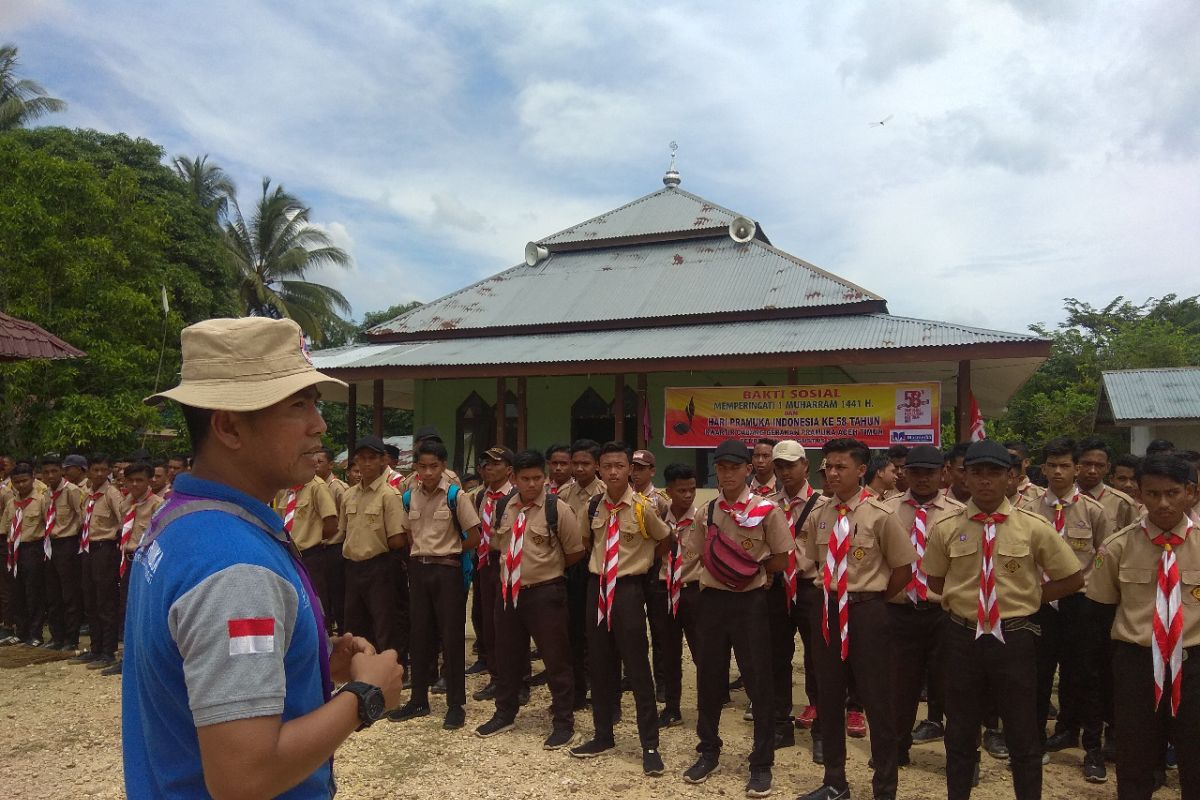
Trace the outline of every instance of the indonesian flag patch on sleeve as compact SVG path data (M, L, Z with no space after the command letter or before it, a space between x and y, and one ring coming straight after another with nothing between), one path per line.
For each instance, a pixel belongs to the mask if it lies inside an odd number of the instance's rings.
M249 654L273 653L275 649L275 618L244 618L228 620L229 653L231 656Z

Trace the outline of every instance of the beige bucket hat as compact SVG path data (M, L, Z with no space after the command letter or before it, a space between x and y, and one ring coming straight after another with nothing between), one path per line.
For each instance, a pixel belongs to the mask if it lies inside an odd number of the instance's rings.
M331 384L346 386L344 382L323 374L314 368L300 327L292 320L249 317L236 319L209 319L187 327L181 333L182 357L181 383L174 388L148 397L144 402L155 404L167 399L197 408L243 412L264 409L312 385Z

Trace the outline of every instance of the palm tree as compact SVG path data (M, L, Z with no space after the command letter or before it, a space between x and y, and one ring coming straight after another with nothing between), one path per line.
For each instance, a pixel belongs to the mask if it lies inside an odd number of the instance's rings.
M269 178L263 178L262 195L248 220L244 217L235 196L230 198L229 218L225 228L225 244L240 274L238 294L243 314L292 318L317 345L341 336L347 324L338 312L349 314L350 305L344 296L334 288L303 280L311 267L327 264L346 267L351 263L349 255L334 244L327 234L309 223L310 209L280 187L271 188Z
M188 185L190 192L198 204L212 213L218 225L225 221L230 198L236 196L236 187L233 181L222 168L208 161L208 154L199 157L191 158L181 155L174 157L172 164L176 175Z
M66 108L66 102L48 96L47 92L40 84L28 79L16 79L15 72L18 62L18 51L16 46L12 44L0 45L0 131L21 127L28 122L47 114L61 111Z

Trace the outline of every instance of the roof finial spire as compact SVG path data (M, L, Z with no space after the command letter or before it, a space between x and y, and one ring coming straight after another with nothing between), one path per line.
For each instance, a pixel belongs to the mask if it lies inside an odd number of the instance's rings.
M662 179L665 186L672 187L680 185L681 181L680 175L676 169L676 155L678 148L676 141L671 141L669 146L671 153L671 160L669 168Z

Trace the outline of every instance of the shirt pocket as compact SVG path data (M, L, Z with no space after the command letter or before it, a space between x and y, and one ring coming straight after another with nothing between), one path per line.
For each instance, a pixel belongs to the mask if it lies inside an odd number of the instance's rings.
M1156 570L1150 569L1121 566L1118 572L1118 579L1120 583L1135 584L1150 584L1154 579Z
M1200 570L1184 570L1180 572L1181 578L1181 594L1183 604L1190 606L1196 606L1200 605Z
M1094 550L1093 533L1090 527L1076 527L1072 526L1067 529L1065 540L1074 553L1087 553Z
M956 538L951 541L947 549L950 558L955 558L971 556L978 552L980 548L980 541L972 537L965 540Z

